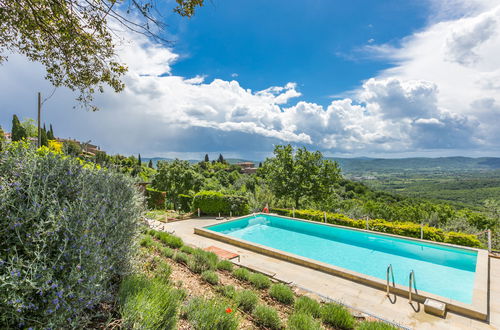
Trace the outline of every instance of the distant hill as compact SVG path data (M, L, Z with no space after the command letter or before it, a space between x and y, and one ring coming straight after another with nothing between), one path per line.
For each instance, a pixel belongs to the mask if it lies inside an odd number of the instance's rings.
M251 160L234 158L226 158L225 160L230 164L235 164L241 162L252 162L256 164L254 165L258 167L259 161L255 161ZM148 163L150 159L151 160L152 160L154 166L156 167L158 161L173 161L174 159L169 158L155 157L153 158L142 158L143 163ZM196 160L190 159L192 160L186 160L192 164L194 164L199 162L202 160Z

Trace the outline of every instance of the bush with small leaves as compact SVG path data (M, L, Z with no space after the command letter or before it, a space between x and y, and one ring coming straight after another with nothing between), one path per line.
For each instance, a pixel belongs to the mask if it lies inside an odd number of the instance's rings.
M192 247L187 245L185 245L181 247L180 250L181 251L188 254L192 254L194 252L195 248Z
M169 278L172 272L172 267L166 262L162 260L160 260L155 270L154 271L154 276L164 281L168 281Z
M147 234L143 235L142 235L139 241L139 245L143 247L148 248L152 246L154 242L151 236Z
M294 311L297 313L304 313L312 316L316 318L322 317L321 316L321 306L319 302L306 296L302 296L298 298L295 300Z
M193 298L188 304L185 309L184 313L191 326L196 330L210 330L214 329L227 330L234 330L238 328L239 321L235 313L228 304L225 303L218 300L207 300L200 298Z
M248 269L244 268L241 267L236 269L232 272L233 276L238 279L244 281L248 281L251 274L252 274Z
M294 294L290 287L286 285L280 283L278 284L273 284L270 289L269 294L270 296L279 302L280 302L286 305L290 305L294 303Z
M202 279L208 283L214 285L218 284L219 279L217 273L213 272L215 271L208 270L201 273L201 275Z
M354 318L344 306L334 303L327 303L322 306L321 311L321 317L324 323L332 326L339 329L354 329L355 322Z
M310 315L305 313L295 313L291 315L288 319L287 329L292 330L317 330L322 329L321 324Z
M249 281L255 288L260 289L266 289L270 287L271 285L271 280L266 276L262 274L258 273L254 273L249 276Z
M228 260L220 260L216 267L219 270L232 271L233 267L233 264Z
M214 270L218 262L218 257L214 253L205 251L201 249L194 249L188 264L189 269L195 273L201 274L203 272L207 270Z
M383 322L375 321L364 321L359 324L356 328L358 330L397 330L398 328L389 324Z
M190 259L188 255L182 252L175 252L175 253L173 256L174 261L178 262L179 263L187 265L188 264L188 260Z
M181 238L171 234L165 232L153 230L149 230L149 234L153 236L159 240L164 244L172 248L180 248L183 246L183 242Z
M167 258L172 258L172 257L174 254L174 250L168 247L161 247L159 250L161 255Z
M256 293L250 290L243 290L236 292L235 299L236 302L239 308L240 308L246 312L252 312L258 302L258 297Z
M281 321L277 312L274 308L263 305L259 305L254 309L253 315L257 324L262 327L270 329L281 329Z
M235 290L234 286L230 285L221 285L216 288L217 291L225 297L230 298L234 298L236 294L236 290Z

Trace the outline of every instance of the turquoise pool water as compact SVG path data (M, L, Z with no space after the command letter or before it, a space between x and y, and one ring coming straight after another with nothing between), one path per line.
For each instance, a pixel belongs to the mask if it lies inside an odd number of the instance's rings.
M206 229L244 240L316 260L378 278L385 281L387 265L392 264L396 283L407 287L410 270L414 270L417 290L421 290L465 303L472 303L472 296L475 274L477 255L475 251L416 241L336 227L267 215L257 215L207 227Z

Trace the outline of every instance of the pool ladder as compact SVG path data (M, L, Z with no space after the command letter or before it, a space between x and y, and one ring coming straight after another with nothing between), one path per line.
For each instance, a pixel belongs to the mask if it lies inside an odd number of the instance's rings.
M395 287L394 273L393 272L392 264L389 264L386 271L387 286L387 290L386 293L387 297L390 297L390 274L392 277L392 286Z
M410 274L409 275L409 303L412 304L412 286L415 287L415 279L415 275L414 270L411 270ZM416 292L416 288L415 288L415 292Z
M390 298L390 277L392 280L392 287L395 287L394 273L393 272L392 264L389 264L386 271L386 296ZM414 288L416 293L417 293L415 285L415 273L412 269L409 275L409 288L408 292L409 296L409 302L411 305L413 301L412 296L412 288Z

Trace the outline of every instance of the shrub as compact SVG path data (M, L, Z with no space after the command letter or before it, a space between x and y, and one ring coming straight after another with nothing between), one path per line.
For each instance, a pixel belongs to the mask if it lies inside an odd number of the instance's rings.
M240 280L244 281L248 281L250 276L253 273L248 270L248 269L240 267L236 269L232 272L233 276Z
M322 329L320 323L313 318L310 314L302 313L293 313L288 319L287 329L292 330L317 330Z
M168 247L161 247L159 250L162 256L166 257L167 258L172 258L172 257L174 254L174 250Z
M192 254L194 251L196 249L190 246L185 245L181 247L180 250L181 251L188 254Z
M259 326L271 329L281 329L281 322L277 312L274 308L263 305L258 305L253 312L253 316L255 317L255 321Z
M194 249L188 264L189 269L195 273L199 274L207 270L214 270L216 266L218 261L218 257L214 253L202 250L203 249Z
M234 298L236 294L236 290L235 290L234 286L230 285L225 285L221 286L217 286L216 290L225 297L230 298Z
M140 246L145 247L147 248L152 246L154 242L151 236L146 234L147 235L142 235L139 242Z
M271 284L271 280L266 276L262 274L258 273L254 273L249 276L249 281L252 285L258 289L264 289L269 288Z
M397 330L398 328L391 325L383 322L371 321L364 321L359 324L356 329L361 330Z
M325 323L339 329L354 329L355 319L344 306L334 303L328 303L323 305L321 311L321 317L324 323Z
M192 205L193 197L188 195L180 194L179 193L178 198L179 204L182 211L185 212L190 212L192 209Z
M201 275L202 279L207 282L213 285L219 284L218 283L219 279L217 274L213 271L208 270L201 273Z
M173 256L174 261L179 262L177 263L186 264L187 266L189 258L188 255L182 252L175 252L175 254Z
M233 269L233 264L228 260L222 260L217 264L216 268L219 270L232 271Z
M183 242L181 238L165 232L153 230L149 230L149 234L153 236L159 240L164 244L172 248L180 248L183 246Z
M270 296L279 302L280 302L286 305L290 305L294 303L294 294L290 287L286 285L280 283L278 284L273 284L270 289L269 294Z
M146 196L146 200L148 209L165 209L165 199L166 193L152 188L150 187L146 187L146 191L145 192Z
M177 321L177 313L179 308L180 302L185 296L184 292L172 288L159 279L149 279L145 277L136 275L132 275L124 279L120 286L119 297L120 312L124 328L153 329L175 329Z
M239 321L234 312L229 309L229 306L217 300L205 300L201 298L194 298L187 305L185 313L187 318L195 330L210 330L214 329L227 330L237 329Z
M306 296L302 296L298 298L295 300L294 311L297 313L303 313L313 316L311 317L319 318L321 315L321 306L319 302Z
M162 260L158 263L158 264L154 272L155 273L155 277L160 279L167 282L172 272L172 269L170 265L166 262Z
M249 213L249 203L248 198L241 196L224 195L220 192L212 191L201 191L194 196L193 201L193 209L199 209L204 214L212 215L225 214L229 214L231 210L233 215L243 215Z
M429 240L439 242L443 242L472 247L481 247L482 245L476 236L468 234L451 232L445 232L441 229L425 225L423 228L423 238ZM369 228L374 231L416 238L420 238L420 224L412 222L407 222L395 221L393 222L380 219L369 220ZM359 219L352 219L343 214L331 213L327 213L327 223L364 229L367 221ZM321 211L311 210L295 210L295 217L313 221L323 222L325 214ZM276 209L272 208L271 212L290 217L293 217L293 211L285 209Z
M238 307L247 312L251 313L257 304L258 302L258 297L256 293L250 290L244 290L236 292L235 298L236 304L237 302Z
M3 328L40 328L84 327L84 311L90 311L102 301L110 298L113 292L112 284L129 270L129 262L138 230L139 218L142 212L142 199L131 178L112 171L100 170L97 166L89 165L69 157L49 152L46 148L35 151L27 142L11 143L7 149L0 154L0 219L2 226L0 237L0 322Z

